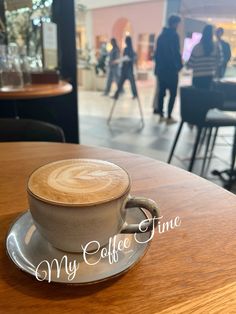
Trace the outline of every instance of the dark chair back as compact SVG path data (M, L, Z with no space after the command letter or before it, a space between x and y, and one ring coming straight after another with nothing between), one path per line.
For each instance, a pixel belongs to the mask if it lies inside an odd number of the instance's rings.
M59 127L55 125L48 123L40 121L27 119L0 119L0 142L24 141L35 141L58 142L65 142L65 138L63 130Z
M201 89L197 89L193 87L181 87L181 113L182 121L187 122L193 125L201 126L205 123L207 112L211 109L215 108L222 109L224 100L221 92L214 91Z
M218 81L220 82L214 82L213 87L213 89L223 93L224 97L224 101L232 101L236 102L236 88L235 83L226 82L222 82Z

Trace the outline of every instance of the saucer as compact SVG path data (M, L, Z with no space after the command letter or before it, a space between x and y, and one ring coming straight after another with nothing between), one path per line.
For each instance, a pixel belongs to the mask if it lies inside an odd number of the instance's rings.
M127 271L139 261L143 257L149 246L151 235L151 231L146 233L136 234L118 234L110 240L108 244L96 251L84 253L70 253L59 250L53 247L45 238L40 235L35 226L31 214L27 211L18 218L11 227L6 238L6 247L8 255L18 268L27 273L33 276L40 281L54 282L68 284L91 284L110 279L122 274ZM126 222L133 224L137 224L148 218L145 212L139 208L127 209L127 215Z

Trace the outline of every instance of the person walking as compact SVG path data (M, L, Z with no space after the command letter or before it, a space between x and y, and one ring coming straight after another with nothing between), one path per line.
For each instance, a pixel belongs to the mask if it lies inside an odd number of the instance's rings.
M176 15L171 15L168 20L168 27L165 27L160 35L157 40L155 55L155 74L158 79L159 88L158 103L158 108L154 108L154 113L160 115L160 121L165 120L164 115L163 106L164 98L166 94L166 90L169 90L170 94L170 97L168 105L168 117L166 121L168 123L172 123L176 122L172 117L172 113L176 97L178 84L178 75L183 66L180 51L180 44L179 37L177 33L177 29L181 21L180 17Z
M222 37L224 33L224 29L220 27L221 28L217 28L216 33L217 40L217 44L219 52L220 57L220 61L217 68L217 72L216 74L217 78L222 78L224 77L228 62L230 61L231 57L231 49L229 43L228 43L222 39Z
M117 42L115 38L112 38L111 41L112 49L109 54L108 69L108 74L106 86L104 93L105 97L106 96L110 93L111 86L113 81L115 81L117 84L118 87L119 77L119 66L120 50L118 46Z
M127 36L125 40L126 47L125 47L122 60L121 75L119 80L118 87L113 98L117 100L119 96L122 91L123 87L124 84L127 79L130 81L132 93L133 93L133 98L137 98L138 96L135 80L134 75L133 65L135 61L136 57L136 55L133 49L132 40L130 36Z
M212 84L213 79L215 75L219 61L219 51L216 45L213 40L213 25L206 25L203 30L202 37L199 44L196 45L193 49L189 60L186 67L193 69L193 75L192 84L195 88L206 89L210 89Z
M100 69L105 76L106 72L106 62L107 54L106 45L107 44L103 43L101 45L99 58L98 59L97 66L96 64L95 69L96 75L99 75L99 71Z

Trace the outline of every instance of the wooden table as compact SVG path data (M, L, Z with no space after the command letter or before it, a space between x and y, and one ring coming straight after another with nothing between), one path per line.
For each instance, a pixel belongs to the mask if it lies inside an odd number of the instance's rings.
M12 103L14 107L14 116L19 119L18 101L20 100L24 100L37 99L51 97L61 96L67 94L71 92L73 88L71 84L65 81L61 81L57 84L36 84L26 85L23 87L19 89L15 89L7 88L0 90L0 101L5 100L12 101Z
M18 89L8 89L0 90L0 100L20 100L41 98L52 97L63 95L71 92L72 90L72 85L69 83L65 81L61 81L57 84L39 84L27 85L22 88Z
M38 143L5 143L0 145L0 255L0 313L8 314L15 313L80 313L84 314L117 313L151 313L218 313L223 314L236 313L236 197L232 194L213 184L201 178L169 165L144 157L114 150L66 144ZM132 194L145 196L154 199L159 205L165 222L179 215L182 222L181 227L162 234L156 234L146 255L137 265L124 275L116 279L95 285L83 287L57 285L39 282L33 277L28 276L17 269L6 255L4 243L6 234L10 225L19 214L28 208L26 193L26 181L32 170L48 162L60 159L74 158L89 157L108 160L119 164L128 170L132 179Z

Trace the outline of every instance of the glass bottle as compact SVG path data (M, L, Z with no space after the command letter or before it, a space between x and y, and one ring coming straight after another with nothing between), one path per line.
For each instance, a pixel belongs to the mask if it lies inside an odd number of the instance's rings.
M0 45L0 87L1 89L4 85L3 84L3 77L5 70L6 72L7 66L7 57L6 53L7 49L6 50L6 45Z
M31 73L30 60L27 54L27 49L25 45L21 50L20 58L21 62L21 68L23 75L23 80L25 85L30 84L31 84Z
M3 88L19 88L23 87L23 77L21 69L21 64L18 52L18 48L17 44L13 43L10 43L8 47L7 64L6 68L3 73Z

